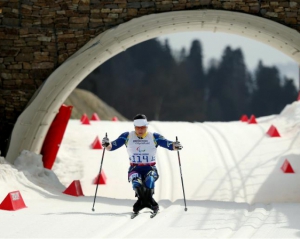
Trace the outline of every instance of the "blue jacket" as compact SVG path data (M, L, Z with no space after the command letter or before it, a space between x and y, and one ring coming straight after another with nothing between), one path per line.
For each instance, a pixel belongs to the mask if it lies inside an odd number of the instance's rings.
M160 146L167 149L172 150L173 150L173 142L164 138L163 136L157 133L153 133L153 139L156 146L156 147ZM126 133L123 133L115 140L111 142L112 146L111 151L115 150L119 148L125 144L126 148L127 146L128 139L129 135L129 132L124 132Z

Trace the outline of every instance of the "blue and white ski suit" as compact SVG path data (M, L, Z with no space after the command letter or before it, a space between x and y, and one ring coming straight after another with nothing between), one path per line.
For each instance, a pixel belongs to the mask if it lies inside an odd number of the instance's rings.
M154 189L155 183L159 176L156 166L156 155L157 147L160 146L169 150L173 150L173 142L166 139L160 134L156 133L147 132L144 137L138 137L134 131L122 133L116 140L111 142L112 147L110 151L116 150L125 144L129 156L130 166L128 172L128 178L129 182L132 182L132 186L134 190L142 184L146 187L150 189Z

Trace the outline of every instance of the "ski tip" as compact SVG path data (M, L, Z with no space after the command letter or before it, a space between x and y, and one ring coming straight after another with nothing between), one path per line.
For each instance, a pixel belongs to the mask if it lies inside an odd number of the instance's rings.
M150 215L150 218L154 218L158 213L154 213Z
M133 219L137 216L138 216L139 213L132 213L131 218L132 219Z
M151 212L150 218L152 218L156 216L159 212L160 211L155 211L157 212Z

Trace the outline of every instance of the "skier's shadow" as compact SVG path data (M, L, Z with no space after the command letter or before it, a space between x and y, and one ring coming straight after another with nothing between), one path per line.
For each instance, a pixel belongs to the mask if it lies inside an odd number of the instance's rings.
M80 215L97 216L112 216L123 217L127 217L131 215L132 214L131 212L115 213L110 213L108 212L104 213L90 212L92 213L82 212L62 212L58 213L47 213L43 215L64 215L62 216L69 215Z
M128 217L132 215L132 212L115 213L105 212L107 213L90 212L92 213L80 212L62 212L58 213L47 213L43 215L64 215L62 216L69 215L80 215L97 216L109 216L124 217ZM143 210L139 213L140 215L145 214L151 214L151 213L150 209L146 209L148 210Z

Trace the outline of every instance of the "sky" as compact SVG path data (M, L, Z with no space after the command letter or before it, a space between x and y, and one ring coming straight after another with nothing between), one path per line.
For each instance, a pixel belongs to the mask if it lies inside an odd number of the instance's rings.
M150 209L143 209L138 217L130 219L132 206L135 202L134 192L127 180L127 172L129 164L125 146L112 152L90 147L96 138L102 139L106 133L111 140L116 139L122 132L133 130L133 122L103 121L90 121L90 125L84 125L78 120L69 120L67 128L52 170L43 168L41 155L24 150L12 165L0 156L0 221L1 229L0 238L251 238L300 238L300 232L300 147L300 101L296 101L286 106L280 114L256 118L257 124L251 124L237 120L230 122L166 122L150 121L149 131L158 132L170 140L175 140L176 135L184 148L179 152L187 208L185 212L179 164L177 152L159 148L157 152L157 166L160 177L156 184L154 197L160 206L159 214L150 220ZM13 192L19 192L19 198L14 202L21 207L16 211L3 210L5 198ZM84 194L72 195L64 193L76 180ZM99 173L102 161L102 174L106 177L105 184L95 185L93 181ZM286 173L281 169L286 159L296 173ZM271 126L275 127L281 137L272 137L267 133Z
M297 63L293 59L274 48L267 45L251 39L233 34L223 33L201 32L188 32L186 33L178 33L165 35L157 39L163 42L167 38L172 49L179 52L184 46L188 51L190 48L191 42L196 39L202 43L204 62L205 66L207 66L210 59L221 59L222 54L226 46L231 46L232 49L241 48L244 54L245 62L251 72L256 68L260 59L263 61L264 65L271 66L276 65L280 70L282 74L295 80L295 85L299 88L299 68Z

